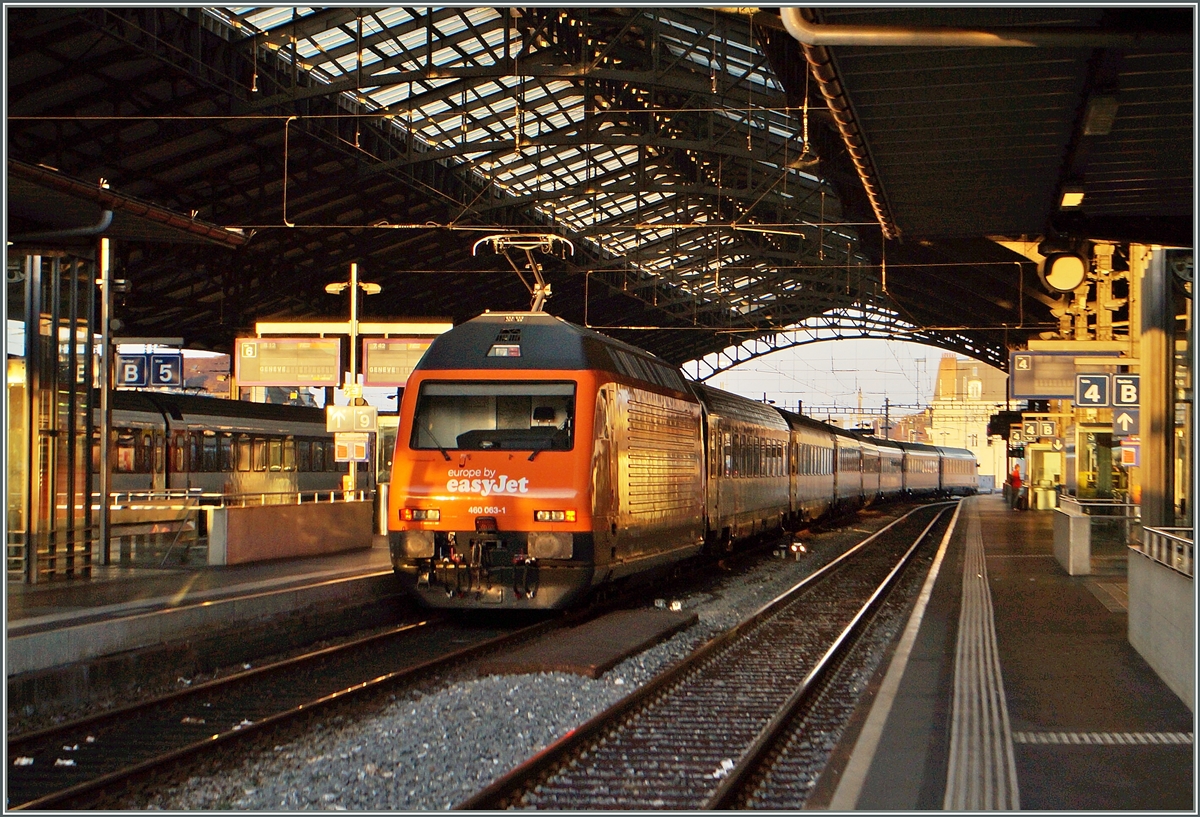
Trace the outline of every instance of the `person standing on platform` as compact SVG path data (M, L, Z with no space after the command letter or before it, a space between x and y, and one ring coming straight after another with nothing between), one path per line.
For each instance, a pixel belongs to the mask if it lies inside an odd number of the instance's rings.
M1022 481L1019 466L1014 466L1013 472L1010 476L1011 492L1011 508L1015 510L1020 510L1020 504Z

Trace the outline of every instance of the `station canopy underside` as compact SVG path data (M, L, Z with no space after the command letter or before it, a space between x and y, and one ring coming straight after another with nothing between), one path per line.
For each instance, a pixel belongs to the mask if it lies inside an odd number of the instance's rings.
M783 27L779 11L661 7L593 8L167 8L7 8L9 253L90 247L91 238L48 237L45 232L85 227L110 208L120 276L131 283L115 310L130 336L183 336L187 347L226 351L258 321L346 319L346 299L325 292L357 261L361 278L383 288L363 301L361 319L448 318L460 323L484 310L527 310L532 279L520 239L503 255L486 236L554 235L565 240L532 252L552 290L546 311L612 334L679 364L797 326L823 326L835 336L910 336L1005 368L1008 348L1056 328L1055 303L1028 259L992 240L1097 239L1191 246L1193 183L1193 9L967 8L804 10L804 18L816 28L869 25L903 32L931 25L1050 33L1050 42L1021 47L887 46L870 39L804 46ZM1085 206L1059 211L1059 193L1080 184ZM1105 130L1092 118L1097 107L1116 113Z

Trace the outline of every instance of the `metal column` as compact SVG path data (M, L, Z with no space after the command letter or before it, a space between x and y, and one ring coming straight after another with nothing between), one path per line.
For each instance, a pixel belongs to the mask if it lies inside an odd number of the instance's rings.
M98 283L100 290L100 336L102 360L100 370L99 394L102 423L100 442L98 483L99 505L98 533L101 547L100 563L107 566L111 563L110 544L110 522L109 497L111 489L112 458L112 413L111 398L113 362L111 330L113 294L112 289L111 260L112 248L110 239L100 238L97 249Z
M26 445L24 469L25 490L22 503L25 529L23 576L25 582L31 584L37 583L39 574L38 553L38 541L41 528L40 513L42 486L42 473L39 462L40 440L40 331L42 296L41 256L34 255L25 257L25 423Z
M1141 379L1140 383L1141 441L1141 513L1143 526L1152 527L1172 527L1175 523L1174 492L1174 314L1171 285L1163 249L1154 249L1144 269L1140 284L1141 337L1140 342Z

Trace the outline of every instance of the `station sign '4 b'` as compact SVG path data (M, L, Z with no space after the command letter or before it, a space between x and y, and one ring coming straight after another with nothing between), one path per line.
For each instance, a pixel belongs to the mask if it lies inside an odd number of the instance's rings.
M1137 407L1140 403L1140 376L1127 374L1081 374L1076 376L1076 386L1075 403L1077 407L1105 408L1110 407Z

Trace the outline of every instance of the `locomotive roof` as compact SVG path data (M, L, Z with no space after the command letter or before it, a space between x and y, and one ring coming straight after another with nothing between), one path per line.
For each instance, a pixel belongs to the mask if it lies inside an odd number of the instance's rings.
M542 312L486 312L437 337L416 367L417 371L455 369L493 370L573 370L596 369L614 372L678 391L687 391L687 382L678 368L643 350L595 331Z

